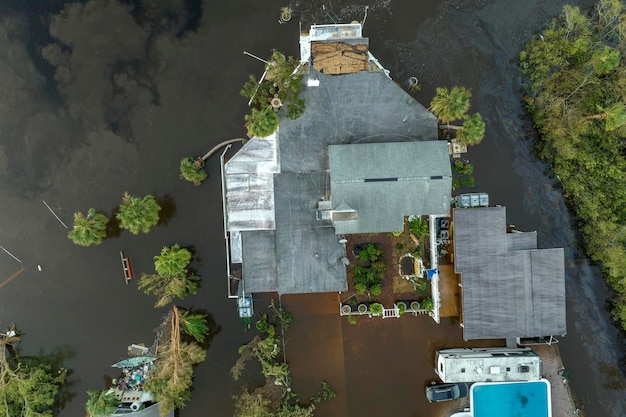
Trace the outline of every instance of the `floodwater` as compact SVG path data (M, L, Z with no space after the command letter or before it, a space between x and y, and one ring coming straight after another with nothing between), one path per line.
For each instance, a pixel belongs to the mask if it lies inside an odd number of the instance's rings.
M232 415L231 395L240 389L227 372L237 356L236 347L252 338L236 315L234 303L226 298L223 231L218 158L208 162L209 180L197 188L178 179L178 166L181 156L202 154L220 141L244 135L243 118L247 104L237 93L249 73L261 74L262 64L242 54L244 50L264 57L274 48L295 56L298 45L298 23L277 24L281 3L256 1L202 2L198 0L98 0L72 4L59 0L3 0L0 6L0 132L0 244L23 263L0 251L0 283L17 273L12 280L0 288L0 327L15 321L26 334L20 348L24 354L57 352L72 371L69 398L61 417L83 416L87 389L100 389L111 372L109 365L124 355L127 343L150 343L164 310L152 309L153 300L137 291L135 281L125 286L119 260L120 249L132 258L136 272L151 272L152 258L165 245L193 246L196 255L194 264L202 278L201 290L181 305L209 310L216 325L205 362L197 368L193 399L181 416ZM476 189L490 193L492 203L506 205L509 221L523 231L538 230L540 247L566 247L568 311L568 336L559 342L573 390L589 417L626 415L626 393L609 387L623 384L624 340L612 323L606 308L608 294L597 269L589 264L579 249L575 229L555 180L546 174L546 166L533 157L530 125L526 120L520 97L520 78L514 62L520 48L546 19L557 14L564 3L556 0L456 0L300 1L301 5L316 11L331 9L344 21L362 20L366 4L369 8L364 32L370 39L370 49L400 83L414 75L423 87L415 97L427 106L437 86L465 85L473 90L472 111L480 111L487 123L486 140L467 154L475 166ZM93 207L108 214L119 204L124 190L137 195L154 194L166 206L164 222L144 237L124 232L96 247L76 247L66 237L67 230L44 205L45 200L63 222L70 225L73 212ZM288 351L293 367L308 359Z

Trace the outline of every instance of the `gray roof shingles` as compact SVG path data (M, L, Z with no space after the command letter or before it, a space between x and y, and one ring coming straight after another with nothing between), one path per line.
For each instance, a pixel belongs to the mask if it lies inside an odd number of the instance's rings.
M504 207L455 209L453 213L454 231L455 271L462 274L463 335L466 340L481 339L527 337L538 337L566 334L564 259L563 249L536 249L536 233L512 238L506 232L506 212Z
M381 72L363 71L351 74L331 76L310 69L303 82L301 96L306 101L306 110L300 118L292 120L285 117L285 108L280 111L281 120L275 146L253 138L226 166L226 183L228 230L241 230L244 281L247 292L306 293L347 290L345 267L341 261L344 250L330 222L315 220L316 201L330 198L329 145L410 142L437 141L437 122L435 117ZM423 145L421 155L396 154L391 170L396 170L399 163L429 160L429 167L421 165L415 168L429 178L419 182L420 186L409 194L404 187L409 182L371 186L363 191L357 183L352 191L345 187L343 193L350 193L350 199L362 193L374 193L364 202L355 201L359 206L358 220L348 220L340 223L355 222L356 230L366 230L365 224L384 230L400 230L405 214L419 214L425 204L441 205L445 195L445 204L449 205L451 181L448 155L438 154L436 168L432 165L429 145ZM396 205L400 201L403 206L414 205L410 213L398 213L390 220L389 212L376 213L380 204ZM419 200L438 192L442 196L426 203ZM309 78L320 80L319 87L306 86ZM429 176L442 174L444 178L431 180ZM432 149L445 147L444 143L437 143ZM261 216L254 216L255 204ZM428 169L434 169L435 174L428 174ZM333 201L335 207L341 201Z

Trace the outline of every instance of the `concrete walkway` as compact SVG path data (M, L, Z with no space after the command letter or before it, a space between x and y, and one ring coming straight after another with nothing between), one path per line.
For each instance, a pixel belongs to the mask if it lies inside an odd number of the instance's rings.
M557 344L551 345L542 345L532 346L533 351L541 356L543 364L543 377L549 381L551 385L552 397L552 417L568 417L579 416L575 413L576 407L569 386L561 374L563 368L564 369Z

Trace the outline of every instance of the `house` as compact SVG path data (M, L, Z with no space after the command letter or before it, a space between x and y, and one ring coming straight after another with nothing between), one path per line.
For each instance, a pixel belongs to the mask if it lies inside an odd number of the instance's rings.
M222 166L229 281L232 285L229 296L263 292L276 292L283 294L347 291L345 244L344 235L401 231L406 215L445 215L450 211L451 171L447 143L437 140L437 119L391 80L387 72L371 54L360 24L316 25L301 35L301 66L304 76L301 95L307 105L304 114L296 120L287 119L281 109L279 129L267 138L252 138Z
M464 339L532 338L566 334L564 255L563 248L537 249L537 233L507 232L506 211L505 207L479 207L475 208L458 208L453 210L454 238L454 268L460 279L462 307L462 322Z

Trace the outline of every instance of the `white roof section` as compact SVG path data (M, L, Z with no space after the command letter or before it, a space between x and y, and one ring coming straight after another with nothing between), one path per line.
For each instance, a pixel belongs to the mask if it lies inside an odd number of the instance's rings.
M441 350L436 353L436 372L443 382L453 383L462 382L470 383L477 382L533 381L541 379L542 371L542 362L540 357L528 348L501 348L469 349L461 348Z
M277 147L277 131L267 138L251 138L234 157L225 164L225 175L227 231L264 230L275 230L274 197L274 174L280 171L278 162Z

